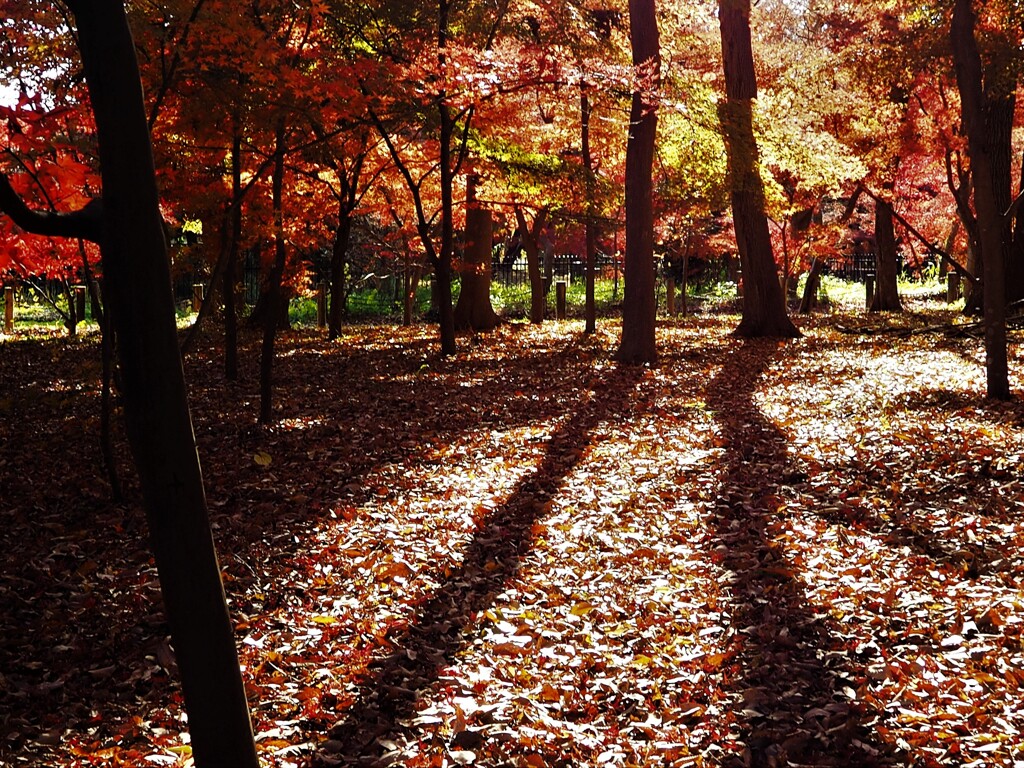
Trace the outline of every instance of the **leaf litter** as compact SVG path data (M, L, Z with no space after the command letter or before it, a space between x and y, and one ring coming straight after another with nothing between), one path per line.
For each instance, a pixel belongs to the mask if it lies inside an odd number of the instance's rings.
M986 402L973 339L851 338L817 319L797 342L743 341L728 335L735 318L700 314L659 329L663 358L655 368L621 369L611 361L616 329L604 325L589 339L572 323L502 327L448 361L436 358L429 329L355 328L332 344L303 331L289 335L278 373L279 419L273 428L255 428L256 359L250 347L241 384L224 383L213 346L187 361L198 442L261 758L271 766L979 766L1024 764L1022 538L1022 405ZM1 467L4 563L0 568L0 761L12 765L190 765L187 726L136 490L129 481L127 503L113 505L99 476L97 352L88 341L8 341L0 358L4 408Z

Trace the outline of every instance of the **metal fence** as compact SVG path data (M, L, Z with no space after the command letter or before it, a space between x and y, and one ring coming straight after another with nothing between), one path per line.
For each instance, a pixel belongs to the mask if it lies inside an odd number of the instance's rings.
M529 278L526 257L522 254L512 263L504 263L497 259L492 262L492 281L511 287L529 284ZM553 280L565 280L571 283L584 279L586 266L584 259L575 254L558 254L553 257L552 272ZM595 259L595 272L601 276L613 277L617 271L621 271L621 264L615 257L604 254L598 254ZM545 272L545 267L541 264L541 272Z

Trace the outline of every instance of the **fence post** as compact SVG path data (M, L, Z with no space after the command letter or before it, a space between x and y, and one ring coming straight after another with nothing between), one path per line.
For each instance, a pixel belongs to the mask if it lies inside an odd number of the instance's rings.
M866 308L870 310L873 300L875 288L875 274L869 274L865 276L865 286Z
M567 317L567 281L560 280L555 282L556 294L556 319L563 320Z
M327 324L327 286L326 282L322 281L318 284L317 295L317 322L318 328L324 328Z
M201 310L204 299L204 285L200 283L198 284L193 284L192 311L197 313Z
M5 315L4 324L5 333L12 333L14 321L14 290L13 286L8 286L4 288Z

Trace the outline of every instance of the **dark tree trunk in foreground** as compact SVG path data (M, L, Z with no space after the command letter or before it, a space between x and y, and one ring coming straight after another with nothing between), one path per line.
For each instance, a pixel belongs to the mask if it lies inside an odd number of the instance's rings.
M491 304L490 294L492 275L492 253L491 249L493 230L491 212L479 204L476 195L476 177L470 176L467 180L467 203L461 286L458 302L454 310L455 328L482 331L491 330L501 323L501 318L495 313Z
M902 312L902 307L898 291L898 258L894 228L892 207L887 201L875 199L876 272L876 287L870 308L871 312L887 311Z
M195 763L201 768L259 768L257 759L229 616L209 524L203 482L191 424L179 351L168 261L134 47L122 4L117 0L77 0L67 3L76 18L80 48L97 127L103 190L101 244L107 305L117 336L125 422L141 485L152 544L181 677Z
M779 282L765 209L763 185L758 165L758 149L752 128L752 105L757 93L750 32L750 0L719 0L719 13L727 99L719 104L719 115L725 132L731 180L731 198L738 250L740 255L744 293L742 319L735 333L744 337L795 337L800 335L787 314L784 293Z
M635 79L626 156L626 220L625 283L621 342L615 358L621 362L638 364L655 362L657 357L656 338L656 296L655 291L652 170L657 126L656 98L660 80L660 45L654 0L629 0L630 34Z
M983 322L985 334L987 393L991 398L1006 399L1011 396L1008 378L1007 341L1005 318L1005 295L1003 253L1003 232L1005 228L993 187L992 137L985 127L982 65L974 33L974 17L970 0L956 0L952 18L951 37L958 89L960 93L963 119L968 138L968 146L974 180L974 195L983 273Z

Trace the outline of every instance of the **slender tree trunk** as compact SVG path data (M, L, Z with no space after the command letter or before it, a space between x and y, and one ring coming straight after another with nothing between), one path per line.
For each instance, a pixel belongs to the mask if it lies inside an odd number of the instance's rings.
M974 34L974 17L970 0L955 0L951 27L951 40L964 125L968 136L968 145L974 180L974 196L983 269L983 324L985 331L987 393L990 398L1007 399L1011 396L1009 388L1005 312L1004 266L1002 257L1004 225L993 188L993 178L991 137L985 127L982 64Z
M351 214L343 199L339 203L339 221L332 247L331 268L331 283L329 324L329 340L336 340L340 335L346 300L346 274L347 256L351 234Z
M96 121L103 189L103 215L101 241L107 309L117 336L126 429L139 475L155 559L181 677L195 763L200 768L259 768L233 635L208 518L203 482L191 422L176 330L170 274L135 51L123 6L118 0L68 0L77 22L78 41Z
M454 221L452 152L451 145L454 129L449 108L442 97L439 106L441 129L440 157L441 197L441 236L440 247L435 265L441 351L442 356L454 355L457 351L452 291L454 239Z
M285 125L282 117L277 124L275 134L275 160L272 181L272 204L274 223L275 258L268 275L265 313L263 317L263 338L261 350L260 383L261 396L259 418L261 424L271 424L273 408L273 372L276 336L283 297L283 275L286 264L286 250L283 223L284 140Z
M898 258L895 237L892 206L887 202L876 198L875 205L876 267L876 285L870 309L871 312L887 311L892 312L903 312L898 290L898 275L897 262Z
M732 208L743 277L743 312L737 335L747 337L795 337L800 335L786 313L785 298L778 277L765 210L763 185L758 164L758 149L753 132L752 107L757 91L752 52L750 25L750 0L719 0L719 14L726 86L726 100L719 104L719 113L725 134L730 167Z
M452 293L452 261L454 249L454 205L453 198L454 172L452 142L455 132L455 126L447 100L447 93L442 91L438 100L440 153L441 236L435 269L437 281L437 292L441 349L442 356L454 355L457 351ZM446 50L448 41L450 0L438 0L438 57L443 71L447 66L447 55Z
M626 158L626 230L625 281L622 334L616 357L621 363L655 363L657 357L656 336L656 303L655 286L652 170L657 127L657 93L660 83L660 46L654 0L629 0L630 36L636 82L632 100Z
M595 216L595 185L593 161L590 143L590 126L592 114L592 108L587 91L588 86L581 83L581 153L584 171L585 189L585 246L586 250L585 263L585 326L584 333L589 334L596 332L596 307L595 286L596 248L597 234Z
M518 227L521 234L522 247L526 255L528 276L531 289L531 303L529 319L532 324L542 324L546 308L546 291L540 263L540 234L546 225L548 209L543 207L535 216L532 228L527 224L524 212L517 206L515 213Z
M815 258L811 265L805 285L803 294L800 305L799 312L802 314L808 314L813 310L817 303L817 296L820 284L820 277L824 267L824 263L821 259Z
M237 115L234 124L231 152L232 180L232 197L233 205L230 215L230 229L227 259L223 279L224 320L225 328L225 378L229 381L236 381L238 377L238 313L236 304L238 277L238 258L242 224L241 197L242 193L241 172L241 132Z

